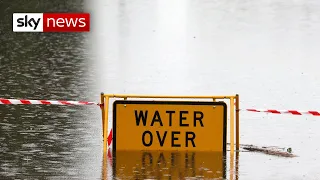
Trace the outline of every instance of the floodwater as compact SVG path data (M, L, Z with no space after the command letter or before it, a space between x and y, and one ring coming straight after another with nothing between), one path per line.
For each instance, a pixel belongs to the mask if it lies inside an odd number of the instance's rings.
M226 95L239 93L240 97L240 108L260 108L279 109L318 110L320 86L319 60L320 34L320 2L315 0L282 1L278 0L213 1L201 0L129 0L61 1L57 2L29 0L15 0L11 1L0 1L0 44L0 98L99 101L99 92L112 93L178 95ZM135 152L125 153L114 159L102 152L101 112L98 106L0 105L0 179L105 179L114 177L119 179L132 178L166 178L170 179L185 178L268 179L320 179L320 144L320 118L306 115L300 116L259 113L240 111L240 122L241 144L253 144L259 146L277 146L285 148L291 147L297 157L291 158L280 157L257 153L240 151L238 156L227 153L225 159L218 154L189 153L185 154L146 152ZM58 12L86 11L91 13L91 32L86 34L76 33L13 33L11 18L13 12Z

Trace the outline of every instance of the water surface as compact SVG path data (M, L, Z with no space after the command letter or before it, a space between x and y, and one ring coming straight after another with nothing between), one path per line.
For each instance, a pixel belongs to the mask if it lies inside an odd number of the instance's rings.
M8 98L78 100L99 101L99 92L112 93L190 95L211 95L240 94L241 108L257 108L317 110L320 90L318 66L320 39L320 3L314 0L280 1L276 0L266 1L262 0L232 1L135 0L104 1L106 0L61 2L14 0L16 1L1 1L0 50L0 83L0 98ZM119 177L132 176L137 170L132 171L122 167L122 174L105 166L108 162L106 156L102 154L101 119L100 109L95 106L81 106L0 105L0 178L5 179L17 178L24 179L100 179L115 175ZM269 146L291 147L297 158L284 158L255 153L239 152L238 179L319 179L319 132L320 122L318 117L306 116L278 115L241 111L241 143ZM86 11L91 13L92 30L89 34L71 33L12 33L11 17L13 12L50 12ZM227 180L235 173L229 169L237 163L230 163L231 156L227 152L225 172ZM161 171L153 165L150 174L136 175L142 177L158 176ZM194 171L200 171L192 168L186 173L181 173L183 177L195 177ZM135 163L135 167L141 169L141 162L132 158L130 162ZM189 164L181 160L181 167ZM172 177L179 177L173 173Z

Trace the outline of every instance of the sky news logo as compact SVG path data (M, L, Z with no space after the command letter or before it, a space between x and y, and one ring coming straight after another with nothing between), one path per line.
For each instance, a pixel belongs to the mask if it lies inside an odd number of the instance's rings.
M90 32L90 13L13 13L13 32Z

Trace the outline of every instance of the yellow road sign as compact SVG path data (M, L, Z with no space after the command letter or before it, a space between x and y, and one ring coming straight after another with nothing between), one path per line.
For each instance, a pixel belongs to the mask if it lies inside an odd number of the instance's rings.
M200 151L215 151L226 152L226 147L227 108L225 102L206 102L184 101L145 101L123 100L116 100L113 105L113 151L120 150L177 150Z

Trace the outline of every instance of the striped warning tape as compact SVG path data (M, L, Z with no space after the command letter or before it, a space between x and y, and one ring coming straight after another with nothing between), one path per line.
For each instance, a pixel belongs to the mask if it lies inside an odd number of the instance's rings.
M101 104L97 103L98 102L78 101L73 101L53 100L34 100L14 99L6 99L0 98L0 104L34 104L53 105L99 105L101 108ZM284 110L266 109L240 109L240 111L259 112L269 113L278 114L283 114L302 115L307 114L316 116L320 116L320 111L308 111L288 110Z
M11 104L33 104L50 105L98 105L100 104L95 102L79 101L73 101L55 100L33 100L15 99L6 99L0 98L0 104L6 104L4 105Z
M266 109L241 109L241 111L246 110L244 111L257 112L261 112L277 114L286 114L299 115L310 114L308 115L320 116L320 112L318 111L306 111L290 110L282 110Z

